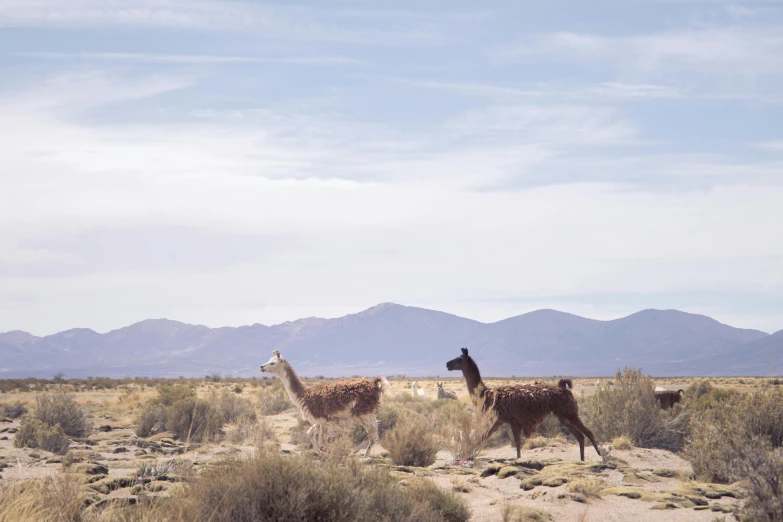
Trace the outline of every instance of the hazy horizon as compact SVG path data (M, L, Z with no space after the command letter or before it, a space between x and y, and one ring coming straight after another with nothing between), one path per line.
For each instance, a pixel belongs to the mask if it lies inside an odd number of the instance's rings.
M0 139L4 145L0 188L0 331L23 330L40 336L81 326L104 332L155 316L213 326L274 324L306 317L339 317L384 302L398 302L489 322L544 308L605 320L652 308L699 313L726 324L773 333L783 327L783 107L783 7L778 2L705 0L555 1L543 3L396 2L338 1L275 4L243 1L107 0L0 2Z

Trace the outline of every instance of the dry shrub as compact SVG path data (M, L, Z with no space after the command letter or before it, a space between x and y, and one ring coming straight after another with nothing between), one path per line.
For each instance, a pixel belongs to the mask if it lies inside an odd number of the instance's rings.
M435 417L435 423L438 429L438 435L443 445L452 455L455 460L474 459L481 453L487 441L487 433L497 419L497 415L494 410L474 406L470 411L461 404L450 401L442 401L449 404L440 409Z
M611 442L611 446L615 449L620 450L628 450L633 448L633 441L628 437L623 435L618 437L613 438Z
M538 434L544 437L553 438L561 436L567 437L571 435L568 432L554 415L548 415L536 430Z
M213 391L209 396L208 401L218 408L222 412L225 423L232 423L236 422L240 419L255 420L256 416L255 410L249 401L231 393L228 389L225 389L219 394Z
M424 416L412 413L407 413L398 420L393 428L386 433L381 441L382 446L387 450L391 459L395 464L400 465L425 467L434 464L439 447L433 433L433 428Z
M502 522L549 522L553 520L551 516L547 513L538 509L526 506L516 504L510 504L506 503L501 510Z
M80 522L84 521L82 510L84 495L79 479L69 475L61 475L54 477L46 477L39 479L33 479L0 489L0 522Z
M160 432L165 431L167 418L166 407L161 404L154 401L150 401L140 410L137 421L135 432L139 437L146 437Z
M223 396L214 395L214 400L205 400L197 398L195 390L187 386L181 385L163 385L158 388L158 396L152 399L145 404L139 414L137 421L136 434L142 438L164 430L172 431L178 439L200 442L212 441L218 439L225 421L226 412L221 410L220 405L225 404L235 408L234 402L230 399L223 402ZM228 413L233 415L236 411L232 410Z
M586 425L591 426L598 440L608 441L617 437L626 436L638 447L676 450L682 447L688 428L689 415L680 404L669 410L662 410L653 393L654 383L651 378L643 375L640 369L625 368L623 372L618 371L613 386L600 386L593 395L588 397L583 395L580 399L580 412Z
M276 441L275 432L266 422L263 418L259 420L254 417L242 417L236 421L236 425L234 430L230 432L229 441L235 444L248 443L255 446L261 446L267 441Z
M38 448L58 454L65 454L68 450L70 441L59 424L50 426L37 419L31 418L25 418L22 423L18 432L14 440L14 446L21 448L24 447L38 449Z
M609 487L607 483L600 479L588 478L583 478L581 479L575 479L569 480L566 487L569 492L582 495L586 498L601 498L601 491Z
M69 393L56 392L58 393L41 395L36 398L36 409L34 413L34 418L49 426L59 425L65 434L72 437L87 437L92 430L92 422L84 409L74 401L73 395Z
M282 384L278 382L272 385L263 387L256 392L258 399L259 408L262 415L276 415L294 407L289 398Z
M196 520L208 520L212 522L251 522L270 520L335 522L349 520L364 521L391 520L403 522L423 521L440 522L466 522L471 515L465 503L452 493L442 491L426 479L413 479L408 487L402 488L386 470L358 465L352 462L340 464L324 461L315 466L311 460L300 457L285 457L273 452L246 460L222 462L207 470L181 490L175 491L167 502L141 506L114 514L113 520L156 522L188 522Z
M771 448L768 440L754 437L749 443L734 447L736 454L731 469L733 478L740 480L745 497L740 514L740 520L744 522L753 522L757 521L778 522L783 521L783 448Z
M684 452L686 458L691 462L694 471L701 479L723 482L732 481L733 468L740 465L737 455L738 449L759 440L764 442L772 451L783 446L783 389L770 386L755 392L736 395L715 403L709 408L694 414L691 420L691 429L690 438Z
M18 418L27 413L27 408L25 403L19 400L12 403L5 403L0 406L0 417L14 419Z
M166 409L166 430L172 432L181 440L200 442L206 442L217 440L221 434L224 423L224 417L220 410L208 401L192 398L177 401Z

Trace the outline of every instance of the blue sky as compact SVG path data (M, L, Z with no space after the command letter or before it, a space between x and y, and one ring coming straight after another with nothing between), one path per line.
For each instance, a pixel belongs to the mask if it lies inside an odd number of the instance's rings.
M272 3L201 0L0 0L0 141L0 330L24 329L40 335L78 326L104 331L154 316L213 326L280 322L306 316L339 316L387 301L439 309L488 322L540 308L554 308L594 318L614 318L645 308L675 308L710 315L731 325L774 331L783 328L783 10L779 1L643 0L519 2L354 2Z

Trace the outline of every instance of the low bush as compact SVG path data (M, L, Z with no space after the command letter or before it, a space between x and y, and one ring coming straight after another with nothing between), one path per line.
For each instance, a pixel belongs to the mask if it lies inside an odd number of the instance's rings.
M651 378L642 374L641 370L627 368L622 372L618 371L613 386L600 386L592 396L582 396L579 401L580 411L584 424L590 426L598 440L607 441L624 436L629 438L635 446L676 450L681 448L687 434L689 415L680 404L669 410L662 410L653 393L654 384Z
M159 403L154 401L150 401L142 407L137 420L135 432L139 437L147 437L163 431L165 431L167 418L166 407Z
M740 513L740 521L745 522L765 521L770 522L783 522L783 462L783 448L771 448L769 441L755 436L746 444L734 447L735 454L731 468L732 478L739 480L744 494L744 500Z
M256 413L251 402L238 396L225 389L219 394L212 392L207 400L218 408L222 414L226 423L236 423L239 419L252 420L256 420Z
M228 461L217 464L177 491L164 503L146 504L114 513L112 520L131 522L189 522L195 520L209 520L213 522L251 522L269 520L338 522L343 521L398 521L465 522L470 518L470 512L465 502L451 492L442 491L426 479L412 479L408 487L400 487L397 480L384 469L362 466L352 462L340 464L321 460L318 465L303 457L287 457L276 454L263 454L262 456L240 461Z
M72 394L58 392L51 394L44 394L37 397L34 418L49 426L59 425L65 434L72 437L86 437L92 432L92 422L84 409L75 402Z
M410 412L401 417L392 429L386 432L381 442L382 446L387 450L391 459L395 464L400 465L425 467L434 464L439 447L434 435L432 426L424 416Z
M173 432L178 439L197 442L206 442L218 439L224 424L224 417L220 410L208 401L196 398L181 399L166 408L166 427L167 431Z
M70 441L61 426L57 424L50 426L40 420L33 418L25 418L22 423L14 441L15 447L39 448L54 453L64 455L68 450Z
M5 403L0 405L0 417L14 419L18 418L27 413L27 408L25 403L19 400L12 403Z
M754 441L762 441L772 451L783 446L783 388L769 386L756 392L734 395L714 404L709 408L695 413L691 420L690 437L683 454L691 463L694 471L701 479L724 482L731 481L734 475L733 468L740 465L737 455L739 449L749 445Z
M294 407L281 383L274 384L260 388L256 393L258 400L259 408L262 415L276 415Z
M455 460L474 459L480 454L487 442L487 433L497 419L497 415L493 410L474 407L469 410L462 404L452 401L442 401L450 403L438 411L434 417L434 423L437 427L439 439L444 447L450 452Z

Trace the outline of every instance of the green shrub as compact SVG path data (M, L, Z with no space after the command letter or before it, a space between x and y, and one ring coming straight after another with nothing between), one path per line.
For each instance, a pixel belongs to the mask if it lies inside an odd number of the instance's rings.
M425 467L434 464L439 447L434 435L433 428L424 416L413 413L407 413L397 421L394 427L386 433L381 441L382 446L387 450L391 459L395 464L400 465Z
M25 418L22 423L13 443L16 447L39 448L57 454L65 454L68 450L70 441L59 424L51 426L35 418Z
M72 437L87 437L92 430L92 422L83 408L74 401L73 394L57 392L59 393L39 395L36 399L36 406L34 417L49 426L59 425L65 434Z

